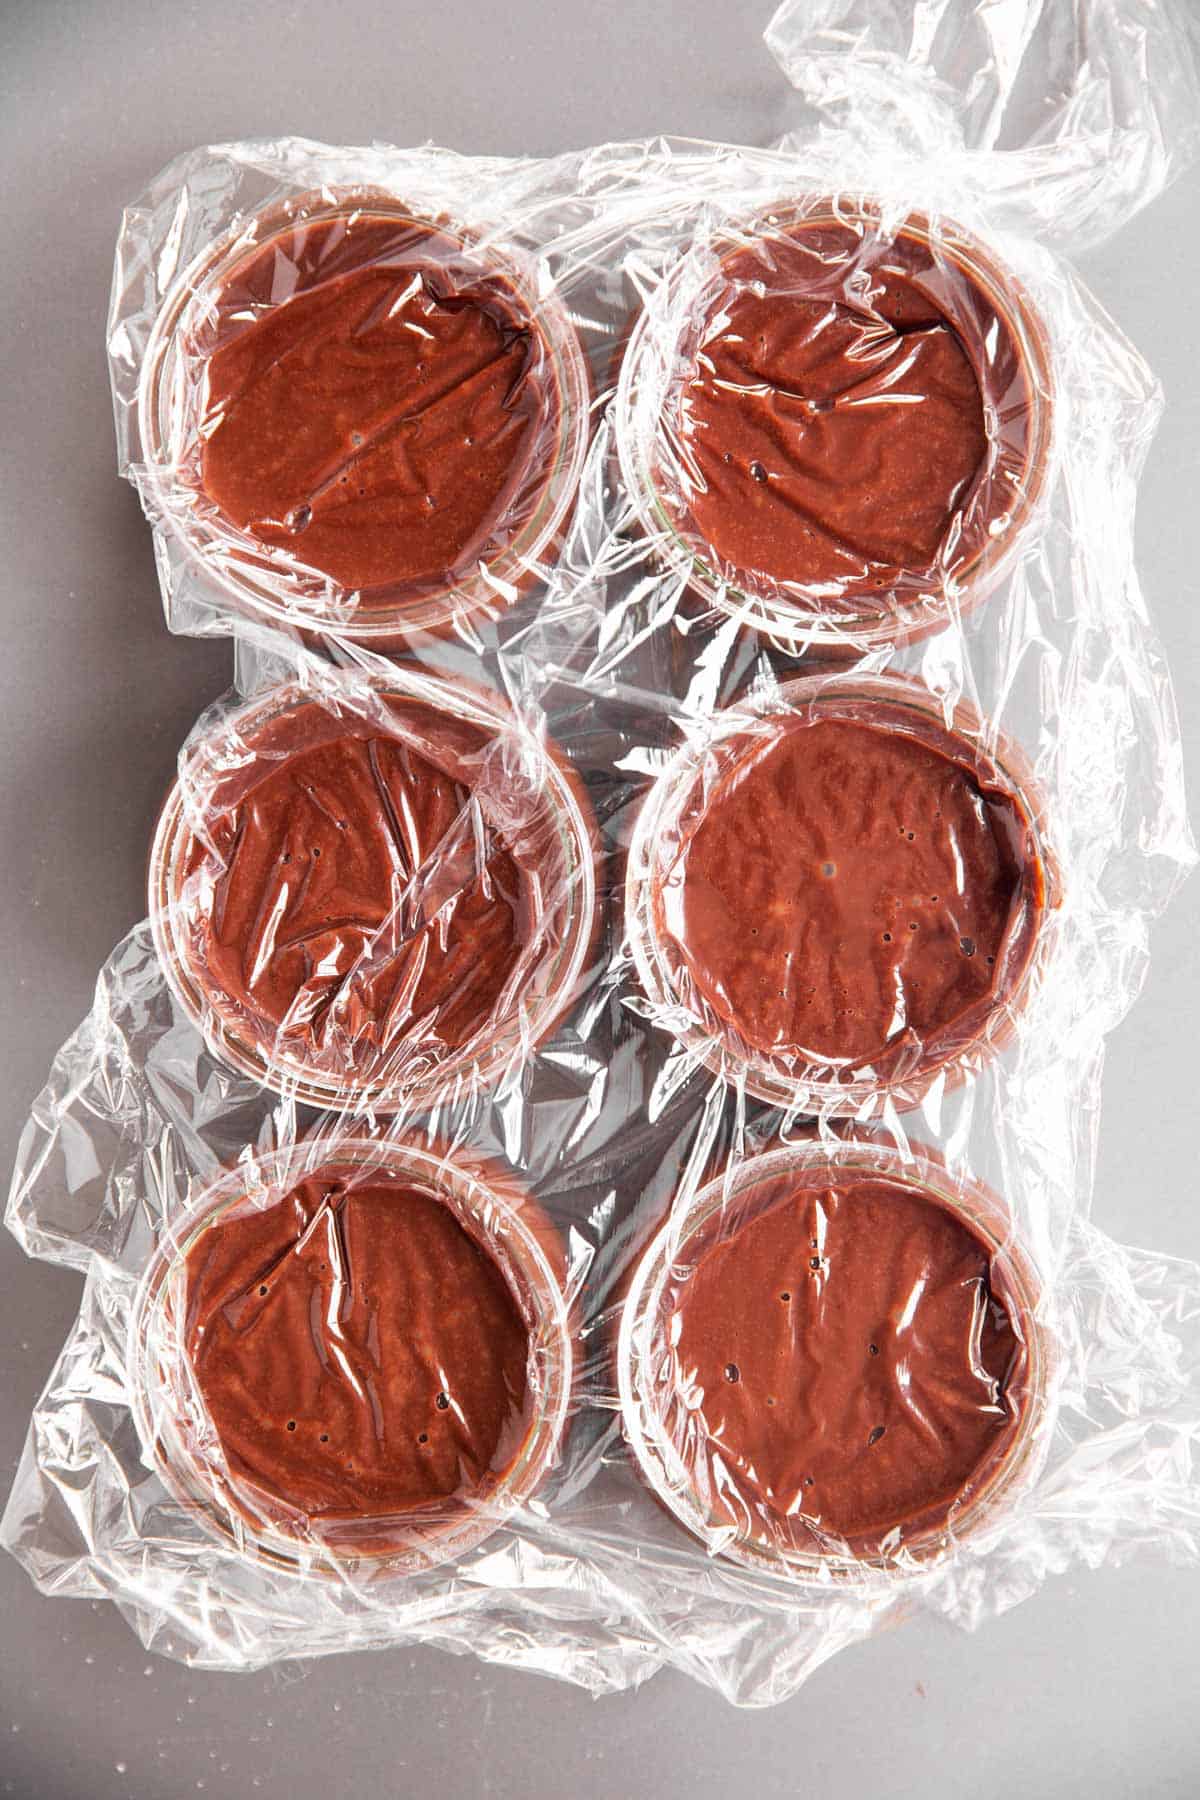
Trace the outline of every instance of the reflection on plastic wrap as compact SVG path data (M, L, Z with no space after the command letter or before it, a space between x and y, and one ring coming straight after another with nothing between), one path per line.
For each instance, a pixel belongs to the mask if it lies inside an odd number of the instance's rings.
M1110 235L1135 211L1149 203L1200 149L1200 117L1196 104L1200 47L1190 0L1153 0L1153 4L1074 0L1064 7L1019 4L1011 8L972 6L960 0L927 0L915 9L907 0L783 0L764 33L767 46L792 84L870 160L961 166L986 189L998 222L1045 235L1069 254Z
M781 1700L832 1654L921 1604L967 1627L1031 1594L1050 1571L1153 1549L1200 1561L1200 1269L1115 1246L1087 1223L1104 1041L1144 978L1149 922L1193 862L1171 690L1132 566L1135 487L1161 402L1153 377L1056 252L1111 230L1187 159L1200 106L1188 41L1169 5L1077 0L1062 12L933 0L920 43L907 5L788 1L769 28L771 50L822 118L769 150L662 140L518 162L280 140L189 153L125 216L108 336L121 460L150 512L171 627L237 634L238 693L210 708L185 747L151 855L150 915L102 970L92 1014L61 1052L22 1139L7 1220L27 1250L87 1273L79 1321L38 1405L1 1534L45 1591L113 1597L149 1646L228 1670L376 1645L428 1642L612 1691L672 1664L746 1705Z

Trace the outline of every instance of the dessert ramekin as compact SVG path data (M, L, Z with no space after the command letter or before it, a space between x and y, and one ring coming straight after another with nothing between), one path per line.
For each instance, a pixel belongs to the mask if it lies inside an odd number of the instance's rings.
M317 1143L298 1142L271 1155L248 1156L206 1188L165 1231L141 1281L130 1323L127 1353L134 1415L146 1459L211 1539L261 1565L324 1579L387 1580L453 1561L477 1547L535 1495L561 1453L571 1413L575 1372L575 1327L564 1286L566 1258L551 1223L509 1176L465 1155L423 1142L334 1135ZM219 1233L225 1220L281 1202L298 1182L327 1174L363 1182L393 1180L437 1199L500 1270L528 1332L526 1421L520 1442L510 1458L469 1492L398 1515L370 1516L330 1524L304 1517L279 1494L265 1492L231 1471L198 1385L187 1348L186 1261L206 1233Z
M616 1344L616 1378L625 1436L640 1474L661 1504L709 1551L749 1569L800 1583L893 1580L936 1565L962 1546L976 1547L1011 1514L1043 1468L1055 1419L1056 1340L1044 1286L1003 1204L983 1186L952 1171L932 1153L914 1147L903 1155L890 1146L852 1139L834 1145L813 1140L758 1154L712 1179L672 1212L644 1252L625 1291ZM694 1428L695 1396L680 1389L666 1290L684 1288L699 1256L778 1202L781 1184L828 1192L858 1180L899 1185L920 1202L948 1212L978 1241L990 1264L989 1293L1002 1304L1020 1348L1005 1391L1013 1422L1000 1454L985 1463L959 1493L944 1519L855 1544L790 1520L726 1503L729 1459L737 1456L736 1444L717 1443Z
M390 676L324 675L319 693L297 682L260 693L193 742L160 816L150 855L149 910L155 945L172 992L219 1060L273 1090L324 1110L425 1113L493 1086L522 1063L568 1012L588 964L599 924L597 842L589 802L565 755L544 735L535 735L506 705L481 687L400 666ZM388 701L408 702L471 727L488 747L480 759L479 803L486 820L505 837L505 822L529 835L537 854L536 882L531 875L532 936L521 952L520 979L501 1011L463 1045L438 1044L436 1034L389 1040L372 1068L369 1050L360 1058L357 1045L315 1047L227 993L206 964L205 937L223 864L209 836L215 819L230 811L254 779L257 739L269 738L265 766L280 755L280 736L311 715L327 715L333 732L340 717L388 731Z
M621 473L643 532L658 563L683 579L703 604L768 637L789 655L810 652L842 659L917 640L964 616L998 587L1036 526L1052 469L1054 400L1050 336L1031 296L994 250L955 223L914 213L899 221L877 199L815 195L779 202L740 223L720 226L667 273L636 324L621 369L615 415ZM729 298L728 264L755 252L761 260L761 283L770 284L773 242L812 240L821 284L800 298L832 298L862 282L890 256L928 267L923 286L963 343L979 382L988 442L984 463L932 566L894 572L867 567L861 581L805 584L726 564L690 519L688 455L681 428L680 399L708 325Z
M280 202L239 221L181 272L163 301L146 347L138 389L139 485L149 515L199 570L248 616L318 634L327 631L385 653L402 647L412 634L466 629L509 608L554 554L574 502L589 438L590 379L582 347L563 301L540 280L534 258L478 225L425 214L399 197L368 189L310 193ZM532 335L546 401L528 468L484 552L441 582L422 584L420 591L350 590L303 562L300 538L295 549L272 544L235 525L206 495L198 473L205 423L205 348L221 316L221 296L250 262L277 246L276 257L289 273L279 304L287 303L303 262L303 238L315 228L343 232L365 224L426 237L421 256L434 259L445 282L493 292Z
M635 823L625 881L625 930L635 969L655 1020L705 1067L767 1104L831 1116L865 1115L886 1100L899 1107L915 1107L937 1082L949 1089L977 1071L1008 1044L1052 954L1060 885L1044 799L1020 749L985 723L965 701L948 710L921 682L901 677L843 675L786 680L768 697L728 706L670 760L646 795ZM719 1016L691 979L680 948L664 918L663 890L694 826L732 771L784 733L828 720L841 720L899 734L959 763L983 793L1001 798L1020 827L1020 879L1012 922L986 1004L969 1009L937 1035L915 1043L905 1035L872 1062L819 1057L797 1049L772 1054L747 1042L732 1019Z

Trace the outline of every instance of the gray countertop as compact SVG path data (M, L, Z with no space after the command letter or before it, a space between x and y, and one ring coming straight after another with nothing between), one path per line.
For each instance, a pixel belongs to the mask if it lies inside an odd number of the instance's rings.
M97 967L142 911L145 844L180 741L200 707L229 684L230 646L168 638L161 621L149 531L115 468L102 332L120 206L178 151L201 141L293 131L340 142L437 140L470 151L541 153L659 131L764 142L787 125L789 97L759 39L759 11L694 0L546 7L524 0L456 7L234 0L0 0L0 130L7 224L0 274L0 552L4 557L0 724L6 817L0 875L6 1003L0 1035L0 1141L8 1155L56 1048L87 1008ZM111 1607L40 1599L15 1563L0 1561L0 1793L60 1800L165 1800L192 1793L294 1800L335 1793L549 1796L762 1794L911 1795L1193 1795L1200 1791L1195 1684L1200 1574L1147 1563L1053 1580L1034 1599L972 1638L924 1619L833 1660L791 1702L765 1713L738 1713L677 1676L660 1676L639 1692L598 1702L545 1681L426 1651L363 1655L241 1678L194 1674L145 1654ZM1138 522L1141 574L1174 669L1191 770L1200 775L1200 623L1191 528L1200 481L1200 397L1192 306L1200 263L1195 227L1200 177L1193 174L1085 263L1086 278L1163 377L1170 405L1148 463ZM1095 1216L1115 1237L1200 1258L1193 1109L1200 960L1191 887L1153 934L1154 960L1143 1000L1110 1042ZM77 1307L77 1280L26 1260L6 1236L0 1243L0 1480L15 1466L29 1413Z

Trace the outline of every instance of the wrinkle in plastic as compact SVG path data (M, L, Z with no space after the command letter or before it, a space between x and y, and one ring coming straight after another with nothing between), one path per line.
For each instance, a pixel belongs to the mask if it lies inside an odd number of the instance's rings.
M1192 862L1170 685L1131 563L1136 483L1162 400L1153 376L1059 253L1111 232L1191 155L1197 86L1187 23L1168 5L872 8L838 0L776 13L767 43L816 116L769 150L662 140L520 162L282 140L189 152L125 214L108 335L120 457L149 514L171 628L237 635L237 689L197 721L153 839L148 918L116 948L24 1131L7 1218L26 1250L85 1274L81 1314L37 1407L2 1534L43 1590L113 1598L148 1646L214 1668L419 1640L613 1691L672 1664L744 1705L781 1700L835 1652L921 1605L973 1627L1072 1563L1200 1551L1200 1270L1110 1242L1088 1219L1105 1034L1137 997L1151 921Z

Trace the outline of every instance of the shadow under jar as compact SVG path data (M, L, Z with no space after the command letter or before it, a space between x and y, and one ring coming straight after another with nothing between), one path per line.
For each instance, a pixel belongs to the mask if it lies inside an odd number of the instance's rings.
M768 1104L828 1115L868 1115L886 1102L905 1108L975 1072L1007 1042L1050 953L1059 884L1041 800L1019 753L962 704L948 726L941 703L918 682L901 677L844 677L785 681L768 700L731 707L716 716L703 739L682 749L655 781L636 819L626 879L626 929L635 967L656 1019L704 1066Z
M217 1057L272 1089L319 1107L424 1112L494 1086L524 1061L568 1011L588 962L598 922L595 830L586 798L562 753L486 692L419 671L398 669L388 678L322 675L319 691L292 683L260 695L193 741L161 815L150 859L150 916L156 947L172 990Z
M403 1575L459 1557L483 1541L536 1492L560 1453L570 1411L574 1357L561 1245L547 1220L511 1180L424 1143L345 1136L246 1161L220 1178L170 1227L143 1280L130 1327L135 1414L143 1445L173 1494L192 1507L206 1532L257 1560L318 1574Z
M768 636L790 654L812 649L844 658L925 636L976 605L1005 575L1034 517L1050 467L1053 406L1048 335L1023 287L990 250L956 225L914 214L895 224L877 203L841 197L781 203L739 227L725 227L670 271L637 323L622 368L616 415L622 477L654 553L707 604Z
M714 1554L802 1581L926 1566L998 1521L1040 1470L1052 1421L1053 1348L1040 1282L1000 1202L929 1155L850 1141L840 1145L804 1143L753 1157L712 1181L669 1218L644 1254L630 1284L618 1334L618 1380L625 1433L642 1474L657 1497Z
M402 647L409 634L470 627L510 606L555 548L577 490L588 435L589 379L580 342L560 301L538 283L534 260L483 232L420 213L380 191L312 194L278 204L246 220L186 270L164 302L147 349L138 398L143 497L150 512L207 574L253 615L343 636L382 651Z

